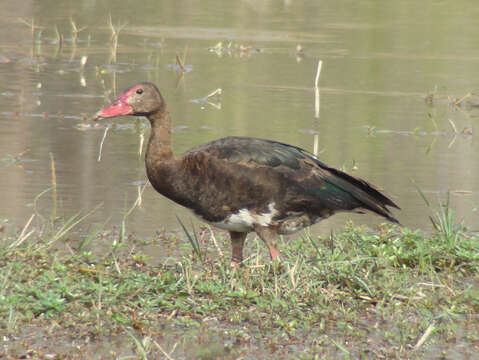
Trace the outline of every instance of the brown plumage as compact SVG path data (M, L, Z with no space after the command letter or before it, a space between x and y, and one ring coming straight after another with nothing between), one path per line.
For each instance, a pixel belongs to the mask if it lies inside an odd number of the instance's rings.
M290 234L330 216L339 211L372 212L398 224L387 207L399 208L396 204L367 182L325 165L301 148L269 140L241 137L227 137L198 146L177 157L173 154L170 135L171 123L165 101L155 85L150 83L140 83L124 91L114 102L97 113L95 119L129 115L142 115L148 117L152 129L146 153L146 170L150 182L159 193L188 208L205 221L230 232L232 247L232 266L238 266L243 259L243 244L248 232L255 231L268 247L273 261L279 254L275 244L278 234Z

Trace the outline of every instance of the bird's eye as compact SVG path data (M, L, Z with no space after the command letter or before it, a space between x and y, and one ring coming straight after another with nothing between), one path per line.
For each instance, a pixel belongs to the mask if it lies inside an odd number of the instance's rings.
M140 88L136 90L136 93L140 95L143 93L143 89L141 88Z

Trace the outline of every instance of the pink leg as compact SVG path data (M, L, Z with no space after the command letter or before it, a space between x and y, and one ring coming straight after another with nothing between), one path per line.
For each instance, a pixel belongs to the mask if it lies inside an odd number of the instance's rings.
M268 247L271 258L273 261L277 259L280 255L280 251L276 248L276 240L278 235L276 230L273 228L265 227L261 226L257 226L256 225L255 230L258 235L265 243Z
M270 255L272 260L274 261L279 257L280 253L280 252L276 247L272 246L270 246L269 249Z
M242 233L243 232L236 232L230 231L230 235L232 247L232 258L230 264L231 267L240 267L243 260L243 254L242 254L244 242L246 238L247 234L246 232Z

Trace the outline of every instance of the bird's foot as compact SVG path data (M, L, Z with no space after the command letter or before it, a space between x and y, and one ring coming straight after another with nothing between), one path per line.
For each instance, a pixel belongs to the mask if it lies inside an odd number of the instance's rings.
M268 248L270 249L269 250L271 258L273 261L278 260L279 262L280 251L276 248L272 246Z

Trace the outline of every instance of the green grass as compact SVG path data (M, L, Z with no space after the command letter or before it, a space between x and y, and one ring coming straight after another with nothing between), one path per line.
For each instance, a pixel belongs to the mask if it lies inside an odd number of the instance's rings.
M198 358L202 359L271 358L329 359L346 358L466 358L479 351L479 239L461 226L452 236L440 227L430 234L390 225L382 225L373 231L348 224L340 233L324 238L314 238L307 234L293 236L290 240L281 242L282 263L271 263L261 241L251 237L247 244L247 260L243 269L230 269L229 264L229 239L217 232L214 243L211 237L191 235L186 239L175 239L181 255L174 259L163 259L158 266L151 265L151 257L142 250L142 245L163 247L156 239L149 242L125 236L123 227L119 231L125 239L122 247L116 246L118 235L114 231L96 229L78 244L68 239L68 229L82 219L78 216L51 227L50 231L37 231L18 246L12 246L20 234L4 234L0 241L0 355L13 357L28 356L41 358L53 353L60 358L87 358L100 353L102 358ZM95 253L93 246L100 241L111 241L111 249L106 255Z

